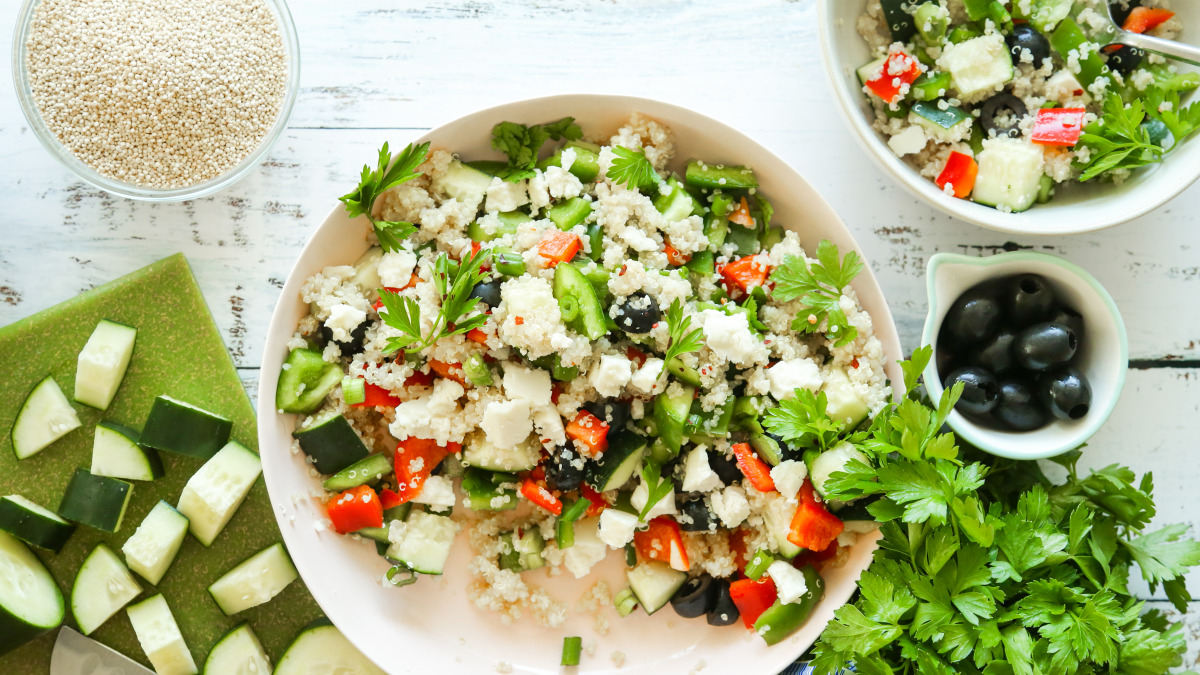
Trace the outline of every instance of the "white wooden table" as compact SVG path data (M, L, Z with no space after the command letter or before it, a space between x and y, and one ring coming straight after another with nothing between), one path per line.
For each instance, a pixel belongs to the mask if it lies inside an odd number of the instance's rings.
M558 93L619 93L663 99L720 119L752 135L797 167L826 197L856 235L889 299L906 350L916 347L926 308L923 271L929 255L941 250L983 255L1019 245L1063 255L1093 272L1115 297L1129 328L1132 367L1116 413L1087 449L1084 463L1096 467L1119 461L1155 474L1160 522L1200 523L1196 437L1200 427L1200 312L1195 311L1200 276L1200 187L1194 187L1151 215L1108 231L1069 238L1013 238L961 223L917 201L874 166L850 135L830 94L819 53L813 0L786 1L584 0L357 0L353 3L295 0L291 4L303 51L301 92L287 132L258 171L221 194L190 203L154 205L114 198L75 179L43 150L27 128L5 74L0 104L0 323L12 322L179 250L187 255L249 391L253 394L266 327L283 280L306 239L385 139L397 148L431 127L474 110L514 99ZM0 28L0 57L7 75L17 2L9 1ZM1200 650L1200 602L1194 601L1188 617L1192 663ZM1140 594L1167 610L1161 590L1151 597L1142 585ZM1200 590L1200 574L1192 574L1188 587Z

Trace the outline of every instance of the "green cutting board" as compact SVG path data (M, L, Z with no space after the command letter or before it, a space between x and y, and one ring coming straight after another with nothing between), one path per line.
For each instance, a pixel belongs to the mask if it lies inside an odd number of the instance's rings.
M184 256L179 253L0 330L0 434L0 495L17 493L55 510L75 468L89 467L95 424L101 420L111 420L141 429L156 395L166 394L224 415L234 422L232 437L250 448L257 449L255 413ZM321 613L299 578L269 603L226 618L205 589L238 562L281 539L265 486L260 478L223 532L208 549L188 535L175 561L157 588L138 578L144 589L141 599L162 592L199 667L212 647L227 630L244 621L249 622L274 662L300 628ZM99 320L106 318L139 328L129 369L110 408L103 412L76 404L83 425L34 456L18 462L7 433L27 392L49 372L68 397L73 394L77 355ZM73 579L86 555L101 541L117 552L159 499L175 504L188 478L203 464L201 460L162 452L166 476L152 482L137 482L121 529L113 535L81 525L59 554L37 551L57 581L69 605ZM47 635L0 658L0 673L47 674L56 630ZM123 610L93 633L92 637L149 666ZM66 623L76 626L68 608Z

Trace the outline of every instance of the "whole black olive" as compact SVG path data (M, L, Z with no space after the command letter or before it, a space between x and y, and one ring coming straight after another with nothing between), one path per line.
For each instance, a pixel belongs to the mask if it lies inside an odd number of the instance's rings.
M627 333L634 334L643 334L649 332L661 318L661 313L657 303L654 298L643 291L639 291L630 295L619 305L615 319L618 328Z
M1008 92L1002 92L991 97L981 105L979 121L984 131L994 137L1008 136L1014 138L1020 137L1019 121L1028 114L1027 107L1020 99Z
M1046 424L1047 414L1037 395L1035 388L1025 381L1017 379L1007 379L1000 383L999 402L991 414L1004 426L1017 431L1026 431L1040 428Z
M1044 371L1055 366L1065 364L1073 358L1078 348L1078 336L1069 328L1061 324L1043 322L1032 325L1018 333L1013 346L1013 355L1019 365L1027 370Z
M1022 57L1024 50L1029 50L1033 60L1029 63L1036 68L1041 67L1043 60L1050 57L1050 44L1046 37L1029 24L1017 24L1005 38L1014 65L1018 65L1023 62Z
M981 416L990 412L997 405L999 398L999 386L995 377L989 372L977 367L964 367L951 372L945 381L945 388L950 389L955 383L963 382L962 392L955 407L958 411L967 414Z
M730 595L729 580L722 578L715 578L711 584L714 600L707 614L707 624L715 626L726 626L731 625L739 620L740 614Z
M564 492L577 489L583 480L585 460L571 447L557 447L544 465L546 485L550 489Z
M369 321L364 320L350 332L350 339L347 341L336 341L333 337L333 331L329 327L322 323L320 327L320 334L326 343L335 342L339 347L343 356L349 357L363 352L365 348L364 342L366 333L370 325Z
M488 306L493 308L499 305L501 301L501 281L497 278L496 280L484 281L475 285L470 293L469 297L478 299Z
M957 362L958 356L955 350L943 342L938 344L935 350L934 357L938 373L947 373L952 370Z
M712 606L715 599L714 594L713 577L707 574L696 577L690 577L671 598L670 603L678 615L685 618L695 618L706 614Z
M685 493L677 499L677 507L681 513L681 517L677 519L680 529L684 531L713 531L716 523L714 515L702 495L693 493Z
M624 428L631 417L631 411L628 403L624 403L614 400L601 401L585 403L584 409L608 424L611 430L619 430Z
M1016 333L1009 328L1003 327L983 343L971 356L969 360L970 364L984 369L997 376L1005 375L1016 366L1012 353L1012 346L1015 340Z
M954 347L973 345L982 341L994 333L1002 318L1002 310L998 301L992 296L968 291L951 306L942 324L943 337Z
M716 473L724 485L730 485L744 477L737 465L736 460L732 454L726 455L718 451L709 450L707 454L710 469Z
M1063 367L1043 375L1039 382L1041 399L1051 414L1058 418L1076 420L1085 416L1089 410L1091 399L1091 390L1086 378L1077 370L1071 367Z
M1084 320L1081 314L1069 307L1065 306L1059 306L1048 320L1051 322L1066 326L1074 332L1079 340L1084 339Z
M1109 4L1111 15L1114 21L1118 26L1123 25L1128 16L1133 9L1142 5L1141 0L1111 0Z
M1022 274L1011 279L1005 297L1008 316L1015 328L1023 328L1034 323L1047 320L1053 311L1055 300L1054 291L1042 276L1032 274Z
M1107 65L1113 70L1119 72L1124 75L1129 75L1141 64L1145 56L1146 52L1138 48L1127 45L1121 45L1112 51L1107 53Z

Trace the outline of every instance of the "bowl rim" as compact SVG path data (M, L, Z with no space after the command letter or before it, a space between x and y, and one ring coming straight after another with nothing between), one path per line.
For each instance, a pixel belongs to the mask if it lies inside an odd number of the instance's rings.
M34 12L41 0L23 0L14 26L11 56L14 91L23 115L34 136L48 153L80 180L104 191L128 199L150 202L181 202L213 194L241 180L257 167L286 131L300 90L301 52L297 31L286 0L262 0L278 22L288 68L284 91L278 115L256 148L228 171L203 182L188 186L166 189L150 188L104 176L78 158L58 140L46 124L34 100L26 66L27 42Z
M930 205L951 216L989 230L1025 236L1059 236L1096 232L1128 222L1147 214L1171 201L1200 178L1200 170L1190 172L1184 180L1178 180L1162 190L1158 200L1116 199L1123 207L1104 209L1098 217L1092 212L1087 219L1058 218L1060 225L1041 223L1035 228L1022 224L1027 220L1022 213L1006 213L981 204L948 196L893 153L865 119L862 111L851 97L852 93L841 76L841 64L834 50L835 39L832 25L835 20L834 7L849 4L847 0L817 0L818 34L826 78L852 135L870 158L890 176ZM1071 222L1086 222L1085 227L1071 226ZM1145 167L1152 171L1155 166Z
M947 420L955 432L976 447L996 456L1021 460L1043 459L1053 457L1081 446L1107 422L1119 399L1126 380L1129 356L1127 331L1121 314L1112 297L1093 275L1078 265L1059 256L1035 251L1011 251L988 256L974 256L945 252L935 253L929 260L926 271L926 290L929 306L922 333L922 344L934 345L941 322L936 320L944 300L938 296L936 286L938 269L944 265L960 265L983 268L1014 263L1031 262L1054 265L1065 270L1094 291L1108 310L1110 320L1117 339L1119 362L1126 365L1119 368L1112 389L1113 394L1104 408L1092 408L1088 413L1086 423L1079 426L1075 433L1056 444L1041 446L1029 443L1028 435L1022 436L1026 442L1011 445L994 443L994 433L972 422L953 410ZM944 389L938 378L936 358L931 358L922 375L930 396L940 398Z

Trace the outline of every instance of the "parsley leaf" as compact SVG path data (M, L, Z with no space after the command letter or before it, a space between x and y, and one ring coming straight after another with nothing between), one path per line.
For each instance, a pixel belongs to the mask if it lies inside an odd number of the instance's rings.
M1145 579L1150 585L1152 590L1161 582L1168 582L1182 576L1188 567L1200 565L1200 542L1181 539L1187 533L1188 527L1182 524L1174 524L1148 534L1121 541L1137 563ZM1182 607L1176 603L1176 607L1182 612L1186 612L1186 601Z
M664 362L669 363L683 354L696 351L702 346L702 328L691 329L691 317L684 315L681 302L677 299L672 301L667 313L667 320L670 342L664 357Z
M548 140L579 140L583 133L572 117L565 117L555 122L528 126L517 123L505 121L495 125L492 130L492 147L504 153L509 158L508 166L498 174L506 181L517 182L533 176L541 148Z
M647 488L647 499L638 516L639 521L644 521L655 505L673 491L674 485L670 478L661 476L661 467L656 461L648 460L642 465L641 476Z
M377 165L374 170L368 165L363 167L360 182L355 190L339 198L351 218L365 215L370 220L382 248L389 253L399 250L401 242L418 229L413 224L399 221L376 221L371 214L375 201L386 190L422 175L417 169L427 158L430 144L427 142L415 147L411 143L393 159L386 141L378 154Z
M433 265L432 280L439 300L439 312L433 320L428 334L423 332L419 304L415 299L387 289L380 289L380 297L386 310L379 314L385 324L402 334L389 337L384 352L390 353L400 350L418 352L445 337L467 332L482 325L488 317L481 312L464 318L466 314L476 307L477 299L470 296L471 289L488 275L480 268L491 252L486 249L476 252L453 268L450 260L443 252Z
M836 444L845 427L845 422L831 419L826 412L828 402L825 392L821 391L816 394L806 389L797 388L794 397L783 400L775 407L768 410L763 417L763 423L770 432L789 444L800 448L813 447L825 450Z
M615 157L605 176L619 184L623 184L630 189L643 190L659 184L662 180L645 154L643 149L634 150L620 146L611 148Z
M1200 128L1200 106L1193 103L1185 107L1181 105L1179 92L1151 86L1145 93L1145 105L1147 115L1163 123L1171 133L1172 143L1165 151L1169 151Z
M817 248L817 261L810 264L800 256L788 256L771 274L770 279L775 285L772 296L780 301L787 302L797 299L810 310L801 312L792 323L792 329L803 333L814 333L824 322L826 336L835 340L835 346L845 346L857 337L857 330L849 324L840 304L843 289L848 286L863 268L863 264L856 252L850 251L840 260L837 246L827 240L822 240Z
M1162 161L1164 149L1151 141L1148 130L1140 124L1146 116L1142 100L1136 99L1127 106L1119 93L1108 92L1102 105L1102 115L1097 121L1087 125L1079 140L1079 145L1089 149L1090 157L1080 176L1080 181L1086 181L1105 173L1121 169L1130 169Z

